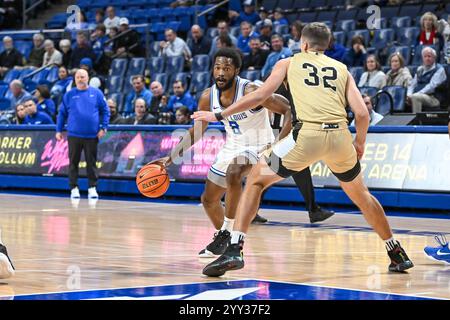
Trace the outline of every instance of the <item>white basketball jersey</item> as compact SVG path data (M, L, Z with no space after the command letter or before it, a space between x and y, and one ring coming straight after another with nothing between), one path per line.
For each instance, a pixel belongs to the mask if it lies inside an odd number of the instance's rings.
M267 108L259 107L254 109L232 115L222 120L224 124L227 135L226 139L226 143L229 147L234 146L239 148L251 146L256 147L261 147L273 142L274 138ZM215 84L211 87L210 94L210 99L211 111L215 113L225 110L221 105L219 92ZM245 87L251 81L237 77L236 80L236 90L233 103L239 100L244 94Z

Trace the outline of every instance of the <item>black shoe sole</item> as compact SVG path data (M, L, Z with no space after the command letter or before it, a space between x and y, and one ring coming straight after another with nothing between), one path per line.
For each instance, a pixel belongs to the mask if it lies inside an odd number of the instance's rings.
M228 271L237 270L242 269L244 266L244 261L234 261L232 262L227 262L225 266L220 265L216 266L207 266L203 269L202 273L207 276L210 277L219 277L223 275Z
M326 220L334 215L335 214L334 212L326 215L321 215L321 217L317 219L310 216L310 223L312 223L321 222Z
M393 264L389 265L389 271L392 272L404 272L404 271L413 267L414 267L414 265L411 261L407 261L402 263L394 265Z

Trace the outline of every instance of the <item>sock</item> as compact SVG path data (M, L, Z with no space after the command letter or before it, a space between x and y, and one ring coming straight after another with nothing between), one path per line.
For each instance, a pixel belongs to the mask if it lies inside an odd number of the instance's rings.
M232 231L231 234L231 244L237 244L242 241L244 241L246 234L242 232L238 231Z
M390 239L385 240L386 248L389 251L393 250L398 243L392 236Z
M225 216L224 219L223 226L222 224L221 231L226 230L230 232L233 230L234 222L235 221L234 219L230 219Z

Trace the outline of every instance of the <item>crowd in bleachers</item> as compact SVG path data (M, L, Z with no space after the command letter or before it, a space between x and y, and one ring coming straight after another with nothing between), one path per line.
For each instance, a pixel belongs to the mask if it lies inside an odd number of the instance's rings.
M79 67L88 70L91 85L104 91L111 111L111 122L115 124L162 124L189 123L189 114L196 110L198 99L204 89L211 85L212 57L218 48L233 47L241 52L243 59L242 77L254 80L265 80L276 62L300 51L302 26L307 22L318 21L326 23L333 32L333 38L325 54L346 64L363 94L374 98L373 109L382 116L394 112L419 112L428 108L438 110L448 107L450 75L450 30L449 21L450 5L442 1L417 2L395 5L396 1L385 1L390 5L382 6L378 29L367 29L366 21L368 16L365 7L359 8L346 1L261 0L262 7L257 7L254 0L231 1L225 15L217 10L194 25L193 1L128 1L77 2L87 13L80 12L79 23L67 25L64 39L46 38L41 33L33 34L32 41L16 40L9 36L4 37L0 50L0 110L3 114L1 122L30 123L47 122L39 113L45 113L53 122L63 94L73 87L72 73ZM150 45L146 47L146 37L140 27L130 27L131 23L145 23L152 22ZM23 106L31 97L35 100L36 110ZM384 95L376 95L381 89L393 97L393 106ZM157 9L159 15L153 15L153 6L168 6ZM57 26L55 18L47 24ZM196 12L209 6L195 8ZM151 7L144 10L143 4Z

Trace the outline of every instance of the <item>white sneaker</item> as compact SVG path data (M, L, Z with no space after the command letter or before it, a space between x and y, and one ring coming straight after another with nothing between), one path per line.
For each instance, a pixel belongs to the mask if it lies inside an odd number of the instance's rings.
M99 197L95 187L92 187L88 189L88 198L91 199L95 199Z
M76 187L72 189L71 192L71 199L79 199L80 197L80 195L78 187Z

